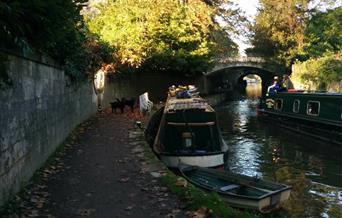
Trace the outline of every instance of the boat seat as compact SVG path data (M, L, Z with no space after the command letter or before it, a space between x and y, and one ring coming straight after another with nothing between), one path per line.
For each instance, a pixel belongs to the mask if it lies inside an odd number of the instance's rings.
M237 188L241 187L240 186L236 184L231 184L226 186L220 187L220 191L227 191Z

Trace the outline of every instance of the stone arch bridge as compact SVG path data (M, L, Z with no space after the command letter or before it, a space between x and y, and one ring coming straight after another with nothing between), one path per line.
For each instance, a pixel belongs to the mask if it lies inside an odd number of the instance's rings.
M216 63L214 68L207 72L203 73L203 92L208 94L219 91L218 89L227 90L231 90L245 85L243 82L243 78L247 75L251 74L255 74L259 76L262 80L263 91L266 91L265 86L266 87L272 83L274 76L282 77L286 72L285 66L282 65L270 59L259 57L237 57L235 58L225 58L215 61Z

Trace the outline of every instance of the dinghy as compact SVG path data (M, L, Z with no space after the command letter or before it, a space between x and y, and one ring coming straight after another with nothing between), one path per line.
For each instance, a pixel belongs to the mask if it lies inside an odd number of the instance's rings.
M258 210L263 213L267 213L280 208L282 203L288 199L291 191L291 187L286 185L257 178L239 174L207 168L192 166L180 166L179 169L183 177L187 179L191 183L199 187L209 191L215 191L227 201L229 205L233 207L253 209Z

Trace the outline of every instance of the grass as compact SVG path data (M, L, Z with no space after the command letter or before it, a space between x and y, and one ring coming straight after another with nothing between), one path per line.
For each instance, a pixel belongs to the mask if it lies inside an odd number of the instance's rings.
M179 179L184 179L176 175L172 172L168 170L160 179L161 184L169 188L172 193L176 194L179 198L185 202L187 208L191 210L195 211L201 208L208 208L212 210L213 217L228 218L228 217L247 218L282 218L288 217L290 216L283 211L279 211L272 213L266 214L262 214L257 211L253 210L243 210L235 209L229 206L224 199L223 199L215 192L207 192L189 183L186 185L179 185Z

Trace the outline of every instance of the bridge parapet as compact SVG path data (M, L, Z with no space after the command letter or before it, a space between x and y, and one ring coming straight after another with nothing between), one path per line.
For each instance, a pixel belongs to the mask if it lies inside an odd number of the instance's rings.
M217 73L214 73L225 69L240 67L238 68L254 68L268 71L273 73L274 74L280 75L285 73L285 67L273 60L269 58L259 57L226 57L228 58L223 58L215 60L214 63L216 63L214 68L213 68L209 71L203 74L208 76Z
M250 62L255 63L265 63L266 61L266 59L262 57L248 57L244 56L246 57L229 57L220 59L217 61L216 62L221 64L224 63L229 63L238 62L245 63L249 62L250 64Z

